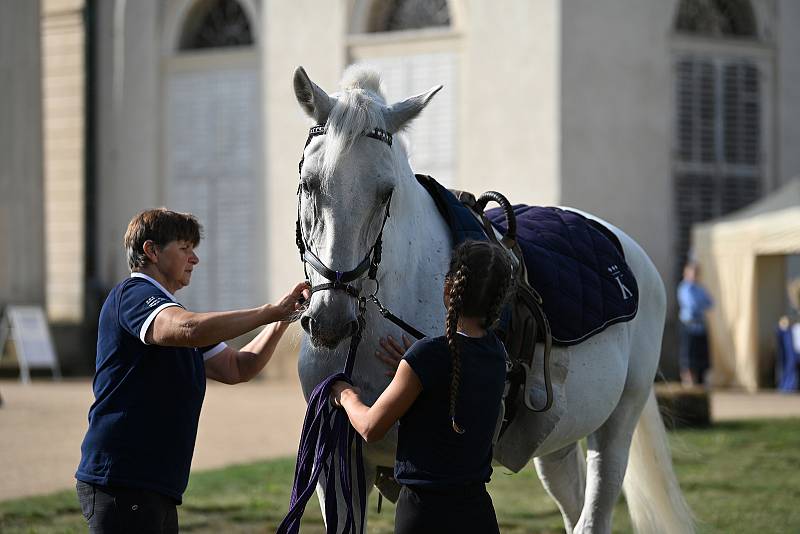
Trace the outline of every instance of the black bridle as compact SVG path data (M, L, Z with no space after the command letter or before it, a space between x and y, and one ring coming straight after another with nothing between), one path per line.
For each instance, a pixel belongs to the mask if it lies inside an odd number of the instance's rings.
M380 286L377 277L377 271L382 258L382 237L386 223L390 216L392 193L386 201L384 216L375 242L369 249L363 259L354 269L347 271L339 271L330 268L312 251L303 233L300 213L302 188L302 178L297 190L298 200L296 227L296 242L303 265L306 280L310 283L308 268L309 264L314 271L328 281L311 287L310 293L327 290L341 290L359 301L358 332L353 336L360 338L360 332L362 328L367 299L374 303L382 315L418 339L426 336L424 334L393 314L380 303L377 294ZM326 126L318 124L310 128L297 171L302 174L305 150L313 138L327 133ZM375 282L375 289L369 296L362 296L360 290L349 283L361 278L366 272L368 280ZM380 128L375 128L361 135L386 143L391 148L393 139L392 134ZM349 354L346 364L345 370L348 375L352 368L352 358Z
M298 212L296 224L296 242L304 268L306 280L310 282L307 266L311 265L312 269L330 282L312 286L311 293L326 290L342 290L355 298L361 298L359 290L349 284L362 277L366 271L369 279L376 281L376 288L373 294L377 293L377 270L381 260L382 250L382 237L386 222L390 216L390 210L392 195L386 201L384 217L376 240L363 259L354 269L347 271L340 271L329 268L310 248L302 230L300 212L302 185L302 180L297 189L298 201ZM326 127L322 125L316 125L311 128L303 151L298 170L302 175L302 169L305 149L314 137L326 134ZM392 135L384 130L376 128L362 135L384 142L390 146L392 145Z

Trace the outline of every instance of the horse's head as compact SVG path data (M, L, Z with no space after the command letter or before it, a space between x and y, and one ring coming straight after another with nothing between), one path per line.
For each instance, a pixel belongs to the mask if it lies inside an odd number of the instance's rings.
M323 126L309 141L305 148L300 172L299 199L299 219L304 245L321 265L313 265L307 270L314 285L333 283L342 273L358 276L349 282L350 292L338 288L314 292L309 306L300 323L315 346L333 348L356 331L358 303L354 295L360 290L367 272L358 273L358 266L366 267L388 211L388 206L402 176L410 173L405 151L390 137L404 128L424 107L441 86L422 94L391 105L387 104L381 92L379 76L375 72L357 67L348 69L343 79L341 92L329 95L311 80L300 66L294 74L294 91L300 105L315 124Z

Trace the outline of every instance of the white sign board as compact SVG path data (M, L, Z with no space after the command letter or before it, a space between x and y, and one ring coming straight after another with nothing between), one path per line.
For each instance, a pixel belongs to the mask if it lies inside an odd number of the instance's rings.
M10 337L14 342L20 369L20 376L23 383L28 383L30 379L30 369L50 369L54 378L60 378L60 371L45 315L41 306L19 306L11 305L6 307L3 328L6 332L10 327ZM0 351L5 349L5 331L0 336Z

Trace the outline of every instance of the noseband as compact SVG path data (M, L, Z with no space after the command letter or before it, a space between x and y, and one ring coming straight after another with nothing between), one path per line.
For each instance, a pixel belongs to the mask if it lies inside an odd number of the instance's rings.
M300 197L302 186L302 181L298 186L297 194L298 198L298 212L296 224L296 242L304 269L306 280L310 281L307 268L310 264L312 269L330 282L311 287L311 293L326 290L341 290L355 298L360 298L360 291L349 284L362 277L366 271L368 278L376 282L376 287L371 297L376 296L378 288L377 270L381 260L382 248L382 236L385 225L390 215L391 193L386 203L384 217L377 237L375 242L358 266L348 271L340 271L329 268L310 248L302 230L300 214ZM304 151L314 137L326 134L326 127L322 125L316 125L310 128L298 169L301 174L304 161ZM376 127L371 131L363 133L363 136L373 138L392 146L392 134Z

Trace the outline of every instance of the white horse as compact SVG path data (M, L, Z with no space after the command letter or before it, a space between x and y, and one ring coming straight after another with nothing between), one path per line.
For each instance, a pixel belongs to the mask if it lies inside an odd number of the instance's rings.
M544 486L561 510L567 533L611 533L612 511L623 486L635 531L676 534L695 531L692 514L683 497L674 474L665 432L652 388L659 358L666 303L665 291L658 272L641 247L623 232L600 220L617 235L640 290L638 315L631 321L614 325L578 345L553 348L551 358L555 403L550 411L538 414L521 407L515 420L495 449L495 460L517 471L535 456L535 467ZM311 138L304 151L301 177L299 218L308 247L332 270L349 271L361 263L379 234L390 194L392 204L383 235L383 257L378 270L379 296L385 306L423 332L439 335L444 331L443 281L452 248L450 233L428 193L416 181L402 142L389 144L363 135L376 128L395 134L404 129L423 109L442 86L397 103L387 104L381 92L378 73L352 66L345 74L340 92L330 95L313 83L301 67L294 74L294 88L298 102L314 123L327 126L325 134ZM350 344L343 342L357 329L357 300L344 291L316 291L300 322L305 332L299 362L300 377L306 396L326 377L341 370ZM365 329L352 376L366 403L371 405L388 384L384 365L374 356L380 337L391 333L397 340L402 332L368 305ZM374 480L376 466L394 466L396 428L384 440L365 446L367 481ZM362 278L351 283L365 294L371 292L375 284ZM323 479L316 488L321 506L325 506ZM309 268L314 285L329 282ZM585 456L578 441L586 436L589 451ZM344 504L339 502L339 518L344 514Z

